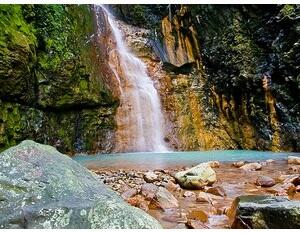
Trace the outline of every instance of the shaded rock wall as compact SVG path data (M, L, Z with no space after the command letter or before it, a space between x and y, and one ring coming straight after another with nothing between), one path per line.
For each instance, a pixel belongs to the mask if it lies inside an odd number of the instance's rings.
M170 142L171 147L181 150L220 149L246 149L299 151L300 120L299 115L299 51L299 6L289 5L248 6L208 5L187 6L177 5L164 5L165 9L154 10L153 17L149 16L148 7L143 7L147 13L143 19L160 18L159 22L149 26L145 24L148 33L138 33L142 30L137 28L130 32L131 25L125 25L123 31L130 30L125 34L131 48L146 62L151 77L157 81L157 87L160 92L167 122L167 138ZM129 23L135 18L124 10L119 17Z
M1 150L13 145L25 139L31 139L44 143L54 145L62 152L71 153L82 151L111 151L114 143L114 115L118 100L113 96L105 83L105 77L99 66L101 52L97 46L97 38L95 22L95 17L89 5L1 5L0 10L0 101L0 146Z

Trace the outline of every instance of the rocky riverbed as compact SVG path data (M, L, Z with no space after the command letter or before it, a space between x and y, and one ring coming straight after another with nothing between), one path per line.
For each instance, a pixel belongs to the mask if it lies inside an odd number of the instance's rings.
M175 174L180 171L184 171L192 167L186 167L180 166L154 170L137 169L132 167L127 167L123 169L117 169L110 167L103 168L91 167L89 169L96 173L101 181L120 194L122 198L132 205L144 210L158 220L164 228L230 228L230 220L228 212L235 198L242 195L259 195L284 196L292 200L300 200L300 164L292 157L288 164L287 160L267 160L262 162L252 163L244 161L237 161L233 163L220 163L216 161L210 164L216 175L216 181L211 185L204 185L201 189L195 190L184 189L180 186L175 178Z

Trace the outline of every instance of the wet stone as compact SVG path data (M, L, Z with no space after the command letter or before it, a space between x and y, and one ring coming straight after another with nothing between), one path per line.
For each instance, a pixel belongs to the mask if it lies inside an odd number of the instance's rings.
M147 198L145 199L151 200L155 198L157 190L158 190L158 187L156 185L148 183L141 185L141 191L142 195L143 195Z
M226 195L226 193L223 187L219 186L217 186L209 188L205 191L208 193L218 196L225 197Z
M276 184L275 180L270 177L266 176L259 176L256 181L255 184L259 186L266 187L271 187L275 185Z
M127 200L132 197L138 194L138 193L137 189L133 188L130 189L122 193L121 197L125 200Z

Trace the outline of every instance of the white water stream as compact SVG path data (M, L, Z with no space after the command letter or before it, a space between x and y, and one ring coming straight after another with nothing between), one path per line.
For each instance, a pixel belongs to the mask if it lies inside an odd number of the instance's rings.
M117 150L120 152L134 152L149 151L162 152L168 150L164 140L163 129L164 127L159 94L155 88L153 82L149 76L148 76L145 64L133 54L132 54L126 46L121 33L117 26L113 17L103 6L100 7L106 12L108 22L111 28L111 32L116 45L115 49L111 50L109 56L109 63L110 67L117 78L120 86L120 105L117 111Z

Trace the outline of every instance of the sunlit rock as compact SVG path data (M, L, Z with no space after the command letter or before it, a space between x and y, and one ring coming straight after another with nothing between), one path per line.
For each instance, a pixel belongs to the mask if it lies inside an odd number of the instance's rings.
M182 171L175 174L175 177L180 186L187 189L202 189L205 185L209 185L213 184L216 180L216 174L215 172L208 163L202 163L192 168L185 171Z
M250 164L246 164L240 167L240 169L247 171L253 171L260 170L262 169L262 165L258 163L248 163Z
M300 157L296 156L288 156L288 164L291 164L300 165Z

